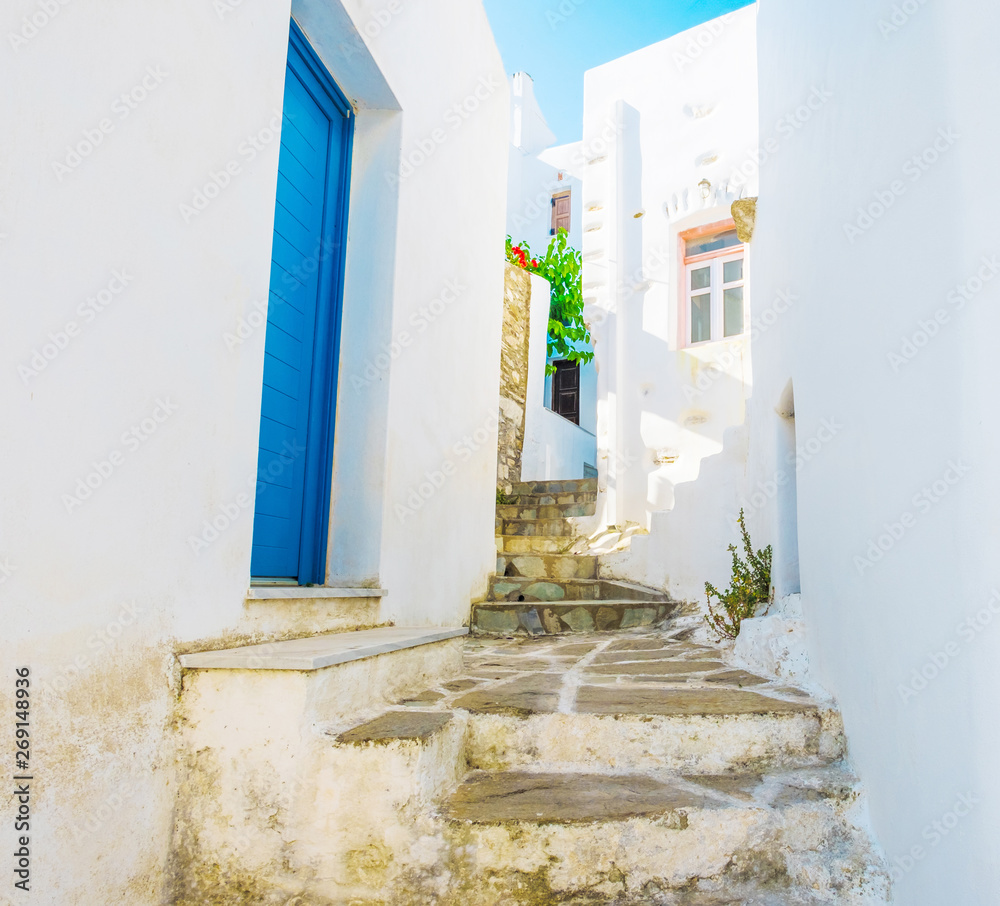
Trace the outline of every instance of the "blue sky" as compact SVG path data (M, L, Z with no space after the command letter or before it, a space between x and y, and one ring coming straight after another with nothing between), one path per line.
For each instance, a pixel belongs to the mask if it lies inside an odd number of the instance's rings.
M485 6L508 74L523 70L533 77L537 97L559 144L579 140L582 133L583 73L587 70L748 4L745 0L540 0L485 0Z

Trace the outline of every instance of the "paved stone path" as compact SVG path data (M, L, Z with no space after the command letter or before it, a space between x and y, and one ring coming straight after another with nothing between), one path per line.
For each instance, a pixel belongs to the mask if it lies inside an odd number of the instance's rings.
M850 818L858 797L857 782L843 761L844 743L838 712L797 689L726 665L718 650L688 641L685 633L666 630L470 639L465 644L464 675L400 702L376 719L339 735L338 743L379 746L410 743L427 746L445 726L461 726L467 772L457 788L437 803L436 820L449 855L447 884L439 902L467 906L548 906L552 904L639 906L817 906L822 903L874 906L885 903L885 878L865 832ZM404 895L422 903L416 888Z

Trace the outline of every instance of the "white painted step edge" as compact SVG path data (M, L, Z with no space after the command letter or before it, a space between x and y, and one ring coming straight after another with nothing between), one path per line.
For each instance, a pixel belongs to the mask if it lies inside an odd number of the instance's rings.
M181 655L179 659L184 669L235 669L312 671L433 643L466 636L469 631L468 627L448 628L444 627L414 628L387 627L353 632L332 633L304 638Z

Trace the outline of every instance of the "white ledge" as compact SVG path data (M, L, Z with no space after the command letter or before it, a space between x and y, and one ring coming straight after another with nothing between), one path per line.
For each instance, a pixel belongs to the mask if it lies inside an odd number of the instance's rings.
M179 659L182 667L189 669L234 669L311 671L446 640L466 636L469 631L468 627L447 628L443 627L413 628L388 627L354 632L334 633L304 638L181 655Z
M246 600L301 599L328 599L349 598L382 597L387 596L388 590L380 588L327 587L293 586L262 586L250 586L246 596Z

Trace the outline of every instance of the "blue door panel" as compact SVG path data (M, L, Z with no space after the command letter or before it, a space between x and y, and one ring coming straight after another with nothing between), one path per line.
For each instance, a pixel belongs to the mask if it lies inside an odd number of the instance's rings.
M271 479L261 478L262 481L267 481L268 486L266 492L260 495L260 500L256 508L256 514L283 519L289 519L288 514L294 511L293 489L277 486Z
M280 539L293 529L288 520L261 513L255 513L254 527L255 537L254 546L256 555L280 557L285 549L284 542ZM271 538L278 539L276 547L268 543Z
M252 563L252 576L308 583L322 581L332 444L332 425L343 274L343 241L346 219L349 160L353 124L351 110L293 22L289 42L275 206L259 444Z
M297 397L303 379L301 370L293 364L286 363L277 355L272 355L269 351L265 357L265 373L264 386L273 388L291 398ZM265 410L266 415L289 424L284 412Z
M318 226L322 219L323 209L314 202L316 192L322 188L325 182L323 169L324 163L311 149L305 149L304 140L299 134L292 134L287 141L281 142L281 153L284 159L282 163L283 169L278 176L285 196L280 200L280 206L284 208L306 226ZM288 123L290 133L295 127L295 123L286 118L283 122Z
M284 235L275 230L272 243L272 278L278 276L278 285L274 287L284 299L300 310L310 304L316 293L319 281L315 273L316 269L315 240L302 251Z
M277 457L293 457L301 454L300 446L297 446L297 439L295 430L288 427L266 415L261 419L260 444L260 451L257 465L266 467L271 465Z
M298 218L295 213L287 209L283 205L279 205L275 214L275 234L288 243L298 254L303 261L307 261L315 257L316 243L315 230L311 229ZM303 275L308 272L304 264L299 270L291 273Z
M281 363L297 371L301 371L303 367L307 367L304 357L304 346L301 337L302 326L300 317L297 312L290 315L276 311L268 320L268 330L274 332L273 342L268 343L267 355L272 357Z
M274 325L275 329L284 332L288 337L290 342L296 344L298 350L291 360L287 360L282 356L275 356L289 364L293 361L300 361L303 353L302 342L300 337L304 327L302 314L280 298L271 294L267 315L268 325Z
M300 415L296 406L290 405L291 398L286 394L265 384L262 395L262 410L272 413L271 417L274 422L283 426L289 430L291 436L297 435L297 430L300 426Z

